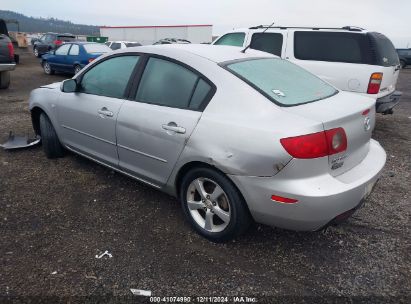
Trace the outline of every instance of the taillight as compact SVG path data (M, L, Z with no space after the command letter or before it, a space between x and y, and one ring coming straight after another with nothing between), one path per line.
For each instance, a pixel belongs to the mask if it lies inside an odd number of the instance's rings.
M96 59L94 58L89 58L88 61L90 63Z
M63 44L63 41L61 40L55 40L54 43L55 45L59 45Z
M368 94L376 94L379 92L383 76L383 73L373 73L370 78L367 91Z
M304 159L309 159L322 157L339 153L347 149L347 141L346 134L343 128L336 128L330 130L294 137L284 138L280 140L281 144L289 154L295 158Z
M13 62L14 60L14 48L12 43L10 41L7 46L9 51L9 57Z

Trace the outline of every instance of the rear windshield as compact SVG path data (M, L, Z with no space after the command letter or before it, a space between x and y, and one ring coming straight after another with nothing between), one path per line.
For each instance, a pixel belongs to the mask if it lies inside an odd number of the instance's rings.
M334 62L339 62L385 66L399 65L398 57L394 47L390 40L382 34L372 32L372 33L333 32L317 31L296 31L294 34L294 52L295 58L302 60L308 60Z
M61 40L67 42L76 40L75 39L75 37L73 36L63 36L59 35L58 37L57 35L57 40Z
M337 93L336 89L311 73L288 61L276 58L258 58L222 64L235 75L249 84L268 98L275 103L284 106L292 106L311 102L329 97Z
M84 47L87 53L93 54L94 53L106 53L112 51L109 47L104 44L85 44Z
M376 50L376 64L383 66L394 66L399 64L399 60L398 55L393 44L387 37L379 33L373 32L369 34L370 39Z
M127 48L128 47L132 47L141 46L141 44L139 43L126 43Z

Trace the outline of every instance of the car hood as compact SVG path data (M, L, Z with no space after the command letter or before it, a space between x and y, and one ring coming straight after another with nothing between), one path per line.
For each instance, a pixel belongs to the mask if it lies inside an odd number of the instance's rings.
M61 84L61 82L56 82L54 83L53 83L46 85L40 87L40 88L51 89L59 89Z

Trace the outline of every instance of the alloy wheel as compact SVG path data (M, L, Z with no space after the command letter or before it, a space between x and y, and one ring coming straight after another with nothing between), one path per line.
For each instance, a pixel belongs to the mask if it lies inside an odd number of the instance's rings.
M44 70L46 74L50 74L51 72L51 68L48 62L46 61L43 66Z
M201 177L192 181L187 189L186 200L190 214L198 226L207 231L214 233L223 231L227 227L230 222L231 214L230 202L226 194L220 185L210 179Z
M37 58L39 54L37 48L34 48L34 54Z

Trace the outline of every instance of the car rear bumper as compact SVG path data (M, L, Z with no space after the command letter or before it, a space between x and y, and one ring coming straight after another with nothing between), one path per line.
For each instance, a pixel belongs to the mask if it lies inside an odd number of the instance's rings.
M398 91L394 91L393 93L377 99L376 102L376 112L379 113L387 113L391 112L394 107L398 104L402 95L402 92Z
M7 64L0 63L0 72L6 71L10 71L14 70L16 65L15 63L11 63Z
M378 179L386 161L386 153L377 141L371 140L369 152L362 162L348 171L336 177L326 173L315 176L308 175L297 166L304 168L303 160L294 159L281 171L273 177L254 177L229 175L240 190L246 200L253 218L260 223L292 230L313 231L323 227L345 213L351 215L348 211L354 211L369 194ZM281 203L271 200L272 195L296 199L298 203ZM296 174L301 171L300 175Z

